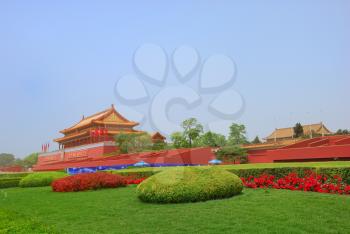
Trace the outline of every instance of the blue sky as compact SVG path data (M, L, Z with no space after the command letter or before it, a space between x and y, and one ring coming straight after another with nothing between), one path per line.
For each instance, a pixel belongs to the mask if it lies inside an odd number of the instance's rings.
M182 45L189 45L196 49L203 60L213 54L226 54L236 62L237 74L234 87L245 100L244 112L231 121L246 124L249 138L267 136L274 128L291 126L297 122L310 123L323 121L330 129L350 128L350 109L348 105L350 98L350 28L349 1L300 0L294 1L190 1L129 1L125 3L114 1L30 1L1 0L0 5L0 95L1 116L0 152L8 152L20 157L40 150L41 144L60 136L58 131L71 125L80 119L83 114L88 115L109 107L111 103L119 103L113 91L117 79L128 73L134 73L133 54L140 45L151 43L158 45L171 55L175 49ZM181 114L173 109L168 112L176 122L193 114L185 108L175 107L180 109ZM195 113L205 122L209 113L203 108ZM227 105L231 105L231 100L227 100ZM145 125L144 129L148 130L149 126Z

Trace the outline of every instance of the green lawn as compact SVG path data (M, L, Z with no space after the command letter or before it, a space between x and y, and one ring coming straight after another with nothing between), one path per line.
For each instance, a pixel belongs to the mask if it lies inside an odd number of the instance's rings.
M31 219L35 219L38 224L54 228L59 233L204 233L349 233L350 227L350 196L344 196L295 191L279 190L255 190L245 189L243 194L229 199L187 204L172 204L162 205L142 203L135 197L135 187L132 187L73 193L53 193L49 187L40 188L14 188L0 190L0 210L6 210ZM6 222L0 220L0 234Z

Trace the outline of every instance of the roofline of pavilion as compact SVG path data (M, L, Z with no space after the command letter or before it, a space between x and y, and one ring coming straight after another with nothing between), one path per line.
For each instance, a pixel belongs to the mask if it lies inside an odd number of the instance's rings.
M320 125L320 128L317 130L324 128L327 132L328 130L329 134L330 134L334 133L331 131L325 126L323 122L319 122L321 123L309 124L304 125L302 124L303 129L305 127L315 126L316 125ZM277 130L281 130L292 129L295 127L287 127L283 128L276 128L271 134L264 138L263 138L264 140L273 139L275 138L274 135L274 134ZM289 137L275 137L277 138L287 138Z
M123 116L117 111L116 110L113 104L112 104L110 108L99 112L84 118L77 123L73 125L73 126L66 129L64 129L60 131L59 132L63 134L66 134L73 131L78 130L85 127L90 124L91 124L95 121L101 120L102 119L108 115L112 113L115 113L118 117L126 122L127 123L119 123L120 125L124 125L137 126L139 123L131 121L127 119ZM91 120L90 123L87 124L80 127L74 128L76 126L83 120L89 118L91 118L95 116L103 113L104 112L106 113L100 117L96 120Z
M63 143L67 141L71 141L76 138L78 138L84 136L89 136L90 134L90 132L88 131L84 131L84 132L77 134L54 139L55 142L59 143ZM144 131L131 129L129 130L120 131L116 130L112 130L108 131L108 135L126 134L140 134L147 133Z

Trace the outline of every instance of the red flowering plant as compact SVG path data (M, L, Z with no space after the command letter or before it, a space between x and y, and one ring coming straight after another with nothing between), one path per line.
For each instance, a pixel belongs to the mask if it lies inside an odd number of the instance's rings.
M97 172L98 173L80 174L66 177L53 181L52 186L53 191L58 192L69 192L89 190L94 190L104 188L110 188L125 187L127 184L127 180L123 176L109 173Z
M126 183L129 185L134 184L138 185L136 184L139 184L147 178L138 178L130 176L128 177L126 177Z
M241 178L244 185L249 188L265 188L284 189L293 190L310 191L324 193L345 194L350 195L350 185L343 182L341 177L337 175L329 178L325 176L319 175L311 171L306 172L304 177L300 177L295 173L291 173L281 178L277 179L274 175L263 174L258 177L249 176L248 178Z

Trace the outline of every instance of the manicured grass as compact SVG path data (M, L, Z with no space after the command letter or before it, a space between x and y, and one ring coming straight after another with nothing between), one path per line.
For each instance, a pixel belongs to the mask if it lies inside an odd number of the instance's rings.
M321 168L346 167L350 167L350 161L332 161L328 162L304 162L282 163L269 163L247 164L225 165L221 165L219 166L225 169L246 169L267 168L277 168L298 167L310 167ZM158 171L165 170L172 167L146 167L144 168L134 168L128 169L118 170L118 172L137 172Z
M22 234L30 233L55 233L53 229L51 227L44 225L39 222L35 220L35 218L23 216L11 211L5 210L0 210L0 233L24 233Z
M44 225L53 226L59 233L348 233L350 229L350 196L344 196L306 192L282 190L258 190L244 189L243 194L227 199L196 203L176 204L168 204L164 205L143 203L137 199L134 187L72 193L53 193L49 187L41 187L39 188L16 188L4 189L0 191L0 208L16 212L27 217L32 217Z

